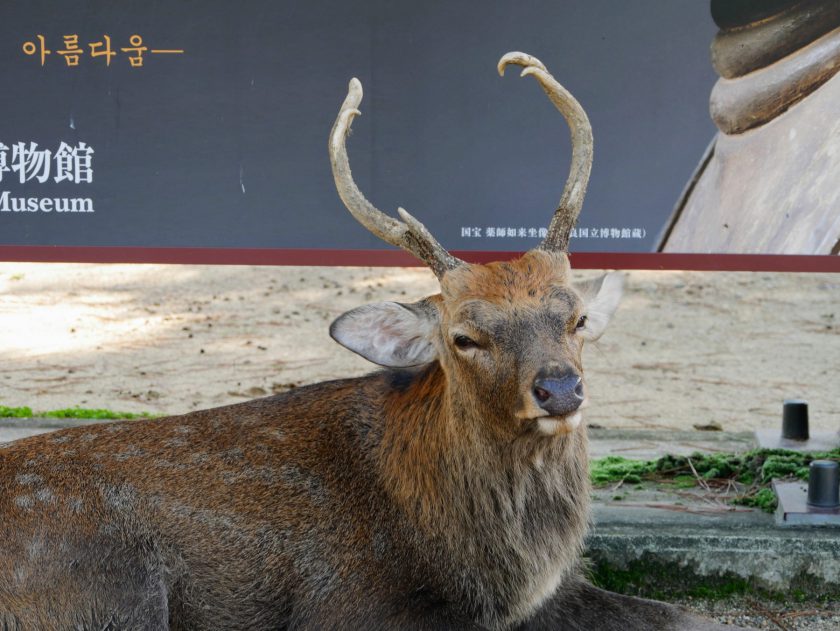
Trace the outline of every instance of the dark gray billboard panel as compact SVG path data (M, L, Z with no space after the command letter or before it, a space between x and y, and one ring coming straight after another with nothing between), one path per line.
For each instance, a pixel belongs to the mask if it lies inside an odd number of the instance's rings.
M325 141L352 76L360 78L366 93L349 147L355 178L371 200L388 213L402 205L422 220L448 249L477 253L518 252L537 244L558 200L568 171L570 147L567 125L531 79L496 75L495 62L508 50L523 50L538 56L587 109L595 134L595 161L588 195L571 247L577 253L645 254L657 249L680 194L716 130L708 114L709 92L716 79L707 51L716 29L707 6L694 0L652 0L648 2L455 0L443 3L251 0L235 3L218 0L165 2L85 0L71 3L37 0L0 6L0 69L7 88L0 93L0 258L40 260L194 260L222 262L375 262L405 260L358 225L340 204L332 179Z

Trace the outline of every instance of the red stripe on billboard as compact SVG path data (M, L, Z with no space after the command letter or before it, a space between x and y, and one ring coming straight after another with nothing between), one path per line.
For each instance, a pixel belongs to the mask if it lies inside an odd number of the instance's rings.
M60 246L0 246L0 261L15 262L140 263L242 265L378 266L420 266L420 262L407 253L396 250L284 249L231 248L94 247ZM818 255L708 254L580 252L571 254L573 267L579 269L619 269L729 271L827 272L840 273L840 256ZM452 253L465 261L482 263L518 257L522 252L456 251Z

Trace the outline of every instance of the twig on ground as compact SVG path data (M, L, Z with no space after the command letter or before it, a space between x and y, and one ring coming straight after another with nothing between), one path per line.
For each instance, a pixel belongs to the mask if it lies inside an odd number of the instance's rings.
M764 607L756 601L748 598L747 605L757 613L766 618L780 629L783 631L793 631L790 627L784 624L775 614Z
M780 613L780 617L784 619L801 617L808 616L821 616L825 613L818 610L797 610L793 611L784 612Z
M706 482L697 472L692 462L690 457L685 457L691 469L692 473L700 486L704 488L708 492L712 492L709 486Z
M614 492L618 490L624 483L627 476L626 474L625 476L620 479L611 489L610 492Z

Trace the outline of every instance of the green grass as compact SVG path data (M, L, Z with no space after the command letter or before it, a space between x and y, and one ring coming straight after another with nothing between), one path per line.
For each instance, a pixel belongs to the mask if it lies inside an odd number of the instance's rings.
M30 407L14 407L0 406L0 418L26 418L34 416Z
M155 416L147 412L140 413L133 413L116 411L105 409L90 409L77 407L45 411L34 412L31 408L26 406L20 407L14 407L0 406L0 418L25 418L34 417L57 418L84 419L127 419L150 418Z

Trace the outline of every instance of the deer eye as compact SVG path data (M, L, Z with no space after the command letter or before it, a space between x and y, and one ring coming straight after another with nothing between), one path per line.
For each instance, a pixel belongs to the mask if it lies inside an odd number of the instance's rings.
M467 336L462 334L454 335L453 341L456 347L463 350L474 348L478 348L479 344L474 340Z
M586 315L582 315L577 322L576 326L576 330L579 330L585 327L587 321L587 317Z

